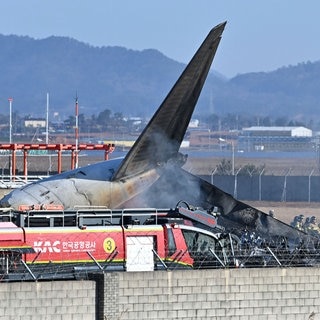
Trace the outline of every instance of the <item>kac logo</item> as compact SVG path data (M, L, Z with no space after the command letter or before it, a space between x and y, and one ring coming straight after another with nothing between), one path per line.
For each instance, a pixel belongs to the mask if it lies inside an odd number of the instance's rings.
M54 253L52 252L59 253L61 252L61 250L58 246L60 245L60 241L53 241L55 242L47 241L35 241L34 244L34 249L36 252L40 252L45 253L47 252Z

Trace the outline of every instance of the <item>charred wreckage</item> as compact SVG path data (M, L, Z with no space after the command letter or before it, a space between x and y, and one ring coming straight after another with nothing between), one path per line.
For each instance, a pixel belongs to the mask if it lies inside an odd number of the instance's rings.
M101 208L82 209L66 211L56 205L45 209L38 207L25 207L18 211L3 212L0 217L0 267L1 281L15 281L61 279L86 279L91 272L172 270L177 269L269 267L317 266L320 261L319 242L317 238L266 215L267 220L272 219L282 227L288 228L287 235L269 236L260 232L249 224L240 228L236 225L227 221L218 207L207 210L193 207L184 201L179 201L173 209L156 209L152 208L112 210Z

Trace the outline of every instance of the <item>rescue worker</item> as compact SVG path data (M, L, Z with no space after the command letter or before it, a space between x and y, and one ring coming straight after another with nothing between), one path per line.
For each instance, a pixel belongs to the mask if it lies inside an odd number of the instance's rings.
M303 225L303 230L306 232L308 232L309 225L310 221L310 217L307 217L304 224Z
M306 232L313 234L317 234L318 236L319 232L319 229L316 221L316 217L314 216L313 216L309 219L309 223L307 227Z
M295 216L293 220L292 222L291 220L290 226L295 227L296 225L298 216Z
M271 209L270 211L269 209L269 216L273 217L274 219L275 217L274 212L275 211Z
M292 221L290 225L295 228L299 230L302 230L303 228L303 218L304 216L302 215L298 215L300 216L295 216L293 221Z
M302 214L301 213L298 217L299 226L298 227L299 230L303 230L303 223L304 215Z

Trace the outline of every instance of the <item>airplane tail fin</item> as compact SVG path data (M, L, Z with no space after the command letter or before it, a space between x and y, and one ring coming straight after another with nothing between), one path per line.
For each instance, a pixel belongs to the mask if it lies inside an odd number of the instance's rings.
M162 164L171 159L176 158L196 104L218 47L226 22L218 25L212 29L169 93L142 133L128 153L112 179L117 180L134 175Z

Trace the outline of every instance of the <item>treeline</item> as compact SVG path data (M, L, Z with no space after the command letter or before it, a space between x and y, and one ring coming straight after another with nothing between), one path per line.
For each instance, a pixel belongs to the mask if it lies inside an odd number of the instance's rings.
M221 115L211 114L207 116L200 115L196 116L199 121L199 128L203 129L207 129L211 131L239 131L243 128L253 126L304 126L315 131L314 124L311 120L307 123L285 117L278 117L274 118L268 117L260 117L231 114ZM138 133L142 131L149 119L136 117L128 117L119 111L114 113L110 110L106 109L96 114L88 116L83 113L78 114L78 121L79 131L87 133L112 132L116 134L131 133ZM25 126L25 120L32 119L31 115L23 116L16 112L12 112L12 134L33 134L36 130L44 132L45 127L37 128ZM76 124L76 119L75 115L69 115L66 119L62 120L54 117L49 119L49 132L59 132L64 133L73 132ZM0 114L0 135L2 138L9 137L9 132L10 114Z

